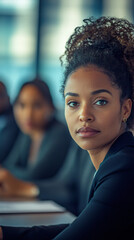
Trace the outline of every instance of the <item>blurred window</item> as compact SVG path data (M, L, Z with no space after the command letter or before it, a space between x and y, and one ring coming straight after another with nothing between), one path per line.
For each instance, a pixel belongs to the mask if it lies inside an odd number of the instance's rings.
M41 35L40 58L40 73L49 81L49 85L51 89L55 104L59 107L63 105L63 100L61 95L59 92L63 76L63 70L60 64L59 57L64 53L65 47L66 42L74 30L74 28L83 23L83 19L93 15L97 17L101 16L102 12L102 0L61 0L42 0L41 13Z
M14 96L17 90L17 87L20 83L21 79L28 77L30 78L34 76L35 72L35 57L36 43L37 21L37 16L38 0L1 0L0 3L0 62L0 78L4 78L11 96Z
M103 15L128 18L131 22L134 17L133 6L134 8L134 0L82 0L0 0L0 79L4 77L11 99L14 99L19 87L24 81L31 80L35 77L36 74L40 74L43 79L47 82L53 97L54 102L57 107L63 107L64 102L60 93L59 92L63 76L63 70L60 64L59 57L64 53L66 41L73 32L75 27L83 23L83 19L91 16L98 17Z

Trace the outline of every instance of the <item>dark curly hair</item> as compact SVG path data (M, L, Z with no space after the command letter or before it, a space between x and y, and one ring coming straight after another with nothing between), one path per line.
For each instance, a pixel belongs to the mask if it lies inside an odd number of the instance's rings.
M63 83L61 89L62 94L64 95L64 90L68 76L79 67L93 64L102 69L105 73L109 75L111 80L113 84L120 88L122 93L121 96L121 102L126 98L131 98L132 102L132 109L131 114L127 122L128 129L134 127L134 25L127 20L113 17L100 17L99 19L91 18L83 20L84 24L81 26L76 28L74 32L70 37L66 44L66 49L64 55L60 56L61 64L65 66L64 77Z

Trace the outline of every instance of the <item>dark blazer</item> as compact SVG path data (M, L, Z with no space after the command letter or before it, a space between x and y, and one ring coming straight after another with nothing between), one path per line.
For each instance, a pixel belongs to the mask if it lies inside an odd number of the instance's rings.
M19 133L19 129L15 121L13 114L12 109L9 109L6 113L0 116L0 163L2 163L8 155L12 148L14 144Z
M111 147L104 160L100 165L100 166L94 177L89 197L89 201L86 208L83 211L72 224L68 225L46 226L35 227L29 228L15 228L3 227L4 240L13 239L26 239L31 240L40 239L69 240L112 240L120 240L124 239L129 240L134 240L134 171L134 138L130 132L126 132L119 137L114 143Z
M12 174L21 179L30 181L49 178L55 175L63 164L65 160L65 158L70 146L71 138L66 125L55 118L53 118L51 122L49 124L43 138L36 161L31 165L29 164L28 159L30 148L31 140L29 136L25 134L21 133L20 133L12 150L8 156L4 161L2 165L5 168L11 171Z
M34 181L34 182L38 187L40 189L40 193L38 197L39 199L44 200L52 200L56 202L64 207L69 211L76 215L79 215L80 213L88 203L89 190L91 185L93 176L95 172L95 169L90 159L89 155L87 151L82 149L72 140L72 142L63 165L62 166L56 175L50 179L38 181Z

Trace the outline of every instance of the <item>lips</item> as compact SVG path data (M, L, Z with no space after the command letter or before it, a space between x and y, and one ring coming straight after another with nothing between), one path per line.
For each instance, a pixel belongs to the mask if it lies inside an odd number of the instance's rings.
M32 122L28 121L29 122L25 122L23 125L26 127L33 127L34 126Z
M95 129L93 129L89 127L83 127L79 129L75 132L80 136L83 137L90 137L95 135L99 133L101 131L99 131Z

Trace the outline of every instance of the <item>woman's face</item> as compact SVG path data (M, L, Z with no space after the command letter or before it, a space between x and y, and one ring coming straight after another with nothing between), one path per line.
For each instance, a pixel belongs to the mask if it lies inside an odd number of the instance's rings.
M19 126L22 131L28 134L32 133L34 131L40 131L44 129L45 125L45 124L48 120L52 112L53 111L51 106L47 103L40 92L35 86L31 85L28 85L24 87L20 93L18 100L14 107L14 112L16 120Z
M102 149L109 146L125 129L124 124L122 120L128 118L131 110L131 100L129 99L125 100L121 107L120 100L120 95L121 93L119 89L111 84L110 77L98 68L94 66L90 66L88 67L81 67L68 76L66 85L64 93L65 97L65 116L71 135L78 145L82 148L88 150L97 150Z

